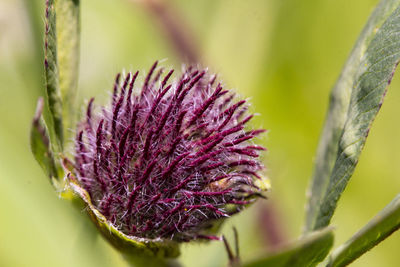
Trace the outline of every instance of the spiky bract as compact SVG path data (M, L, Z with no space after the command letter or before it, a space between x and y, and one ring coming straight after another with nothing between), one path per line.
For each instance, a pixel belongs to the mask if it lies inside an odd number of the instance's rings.
M176 81L169 83L173 70L163 75L163 69L157 69L157 61L147 75L140 89L134 86L138 73L128 75L120 82L120 74L117 75L110 105L99 109L93 107L93 99L89 102L85 120L80 123L76 139L75 168L77 180L88 192L98 210L118 229L128 235L152 239L157 238L169 238L179 241L184 241L205 236L204 232L215 220L235 214L260 194L260 189L254 184L263 165L257 159L258 151L265 149L251 143L251 139L264 130L244 130L245 125L253 116L246 114L248 107L245 100L235 102L235 95L224 89L220 83L216 83L216 76L207 74L206 70L188 68Z

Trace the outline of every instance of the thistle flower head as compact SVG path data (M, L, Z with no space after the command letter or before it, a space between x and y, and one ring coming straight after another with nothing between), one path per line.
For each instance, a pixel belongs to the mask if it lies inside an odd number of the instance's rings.
M157 62L152 66L141 87L136 86L138 73L129 73L121 80L121 74L117 74L110 105L96 109L92 98L89 102L85 119L79 124L75 145L75 175L78 182L88 193L94 206L113 226L126 235L149 239L172 239L178 241L186 241L201 237L213 238L204 234L214 221L235 214L261 194L261 189L256 185L262 165L257 159L259 151L265 148L253 144L251 140L264 130L245 130L245 124L254 116L246 114L248 107L245 100L236 100L235 95L226 90L218 83L215 75L208 74L206 70L189 68L175 81L170 83L173 70L164 73L162 68L157 69Z

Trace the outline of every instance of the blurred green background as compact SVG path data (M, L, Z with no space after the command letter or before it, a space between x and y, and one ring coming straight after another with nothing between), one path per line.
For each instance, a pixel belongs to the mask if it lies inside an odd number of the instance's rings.
M378 0L169 0L169 5L178 13L183 25L188 28L202 60L211 70L219 73L228 87L236 89L242 96L250 98L254 111L260 114L253 122L254 126L269 129L269 133L259 141L270 149L265 157L266 171L272 182L269 200L255 205L229 221L222 230L232 240L231 228L234 224L239 230L242 259L247 259L272 247L261 232L260 214L266 207L274 210L274 218L281 232L281 240L295 239L300 235L304 219L305 194L312 170L313 160L328 101L328 95L358 35ZM43 91L43 40L44 0L0 0L0 266L127 266L114 249L98 236L89 221L82 218L86 215L58 197L30 153L28 140L30 124L37 98ZM82 33L79 96L80 102L95 94L99 102L107 96L116 72L122 70L147 70L156 59L166 59L163 66L180 68L180 57L155 17L137 2L125 0L81 0ZM400 80L396 74L385 103L372 129L355 173L340 201L332 223L336 228L336 246L344 242L392 199L400 190L400 126L398 119L400 96ZM201 243L183 246L181 260L187 266L225 266L227 258L221 242ZM352 266L399 266L400 235L398 232L356 262Z

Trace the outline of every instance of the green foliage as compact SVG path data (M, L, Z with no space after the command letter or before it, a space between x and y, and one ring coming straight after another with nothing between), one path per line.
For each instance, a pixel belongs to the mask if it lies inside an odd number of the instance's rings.
M262 257L252 262L243 264L243 267L292 267L315 266L326 257L332 247L334 239L333 228L327 228L322 230L313 232L303 237L299 240L288 247L281 250L274 254Z
M80 27L80 0L48 0L46 3L46 18L45 41L45 72L48 106L51 114L50 118L46 121L50 129L51 140L53 144L53 148L62 153L64 143L70 136L70 131L73 127L75 111L74 102L77 86L79 69Z
M36 160L42 168L48 177L51 179L58 177L57 170L53 156L53 154L50 149L49 144L49 140L47 131L42 121L43 100L41 97L38 102L37 110L31 126L30 142L32 154L33 154Z
M76 112L75 103L75 97L78 83L80 39L80 0L56 0L56 11L57 21L56 25L57 33L58 60L59 80L59 84L63 105L63 111L64 135L66 139L70 138L71 131L67 131L74 128Z
M50 117L45 121L50 131L50 139L54 150L58 152L62 151L64 135L63 131L62 104L61 93L59 87L59 72L57 52L58 52L57 43L56 18L56 12L54 0L47 0L46 5L45 47L45 74L46 90L49 112L50 110Z
M333 214L339 199L353 173L373 120L380 108L388 85L391 81L395 69L400 59L400 43L395 37L400 28L400 9L393 10L399 5L400 1L391 1L383 0L370 18L355 47L337 83L332 92L330 105L325 125L319 146L308 207L306 227L307 232L328 225Z
M344 244L335 250L329 258L327 266L332 267L338 267L347 265L362 255L392 234L392 233L400 228L400 195L397 195L393 201L389 204L371 220L371 221Z

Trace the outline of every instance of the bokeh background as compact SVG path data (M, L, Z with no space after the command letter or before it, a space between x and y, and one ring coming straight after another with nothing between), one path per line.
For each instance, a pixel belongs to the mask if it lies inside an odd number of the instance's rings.
M378 0L165 0L179 25L186 29L187 36L199 59L213 71L218 72L228 87L233 88L253 103L253 111L260 114L253 122L254 126L269 129L269 133L259 141L269 149L264 159L272 185L268 200L253 206L224 225L222 231L232 241L231 227L238 227L242 259L248 259L264 251L272 250L281 243L297 238L301 233L304 220L305 192L309 183L315 153L328 102L329 93L358 35ZM30 153L28 138L30 125L38 96L43 94L43 40L44 0L0 0L0 266L127 266L116 251L96 234L86 215L58 197ZM138 1L120 0L81 0L81 60L79 84L79 101L83 102L94 94L99 102L106 98L116 72L122 70L147 70L156 59L164 60L162 65L180 69L182 57L157 16ZM399 122L400 80L397 74L371 132L355 173L342 197L332 222L336 227L335 247L344 242L390 201L400 190L400 126ZM221 242L183 245L181 260L186 266L224 266L228 260ZM356 262L352 266L399 266L400 233L396 233Z

